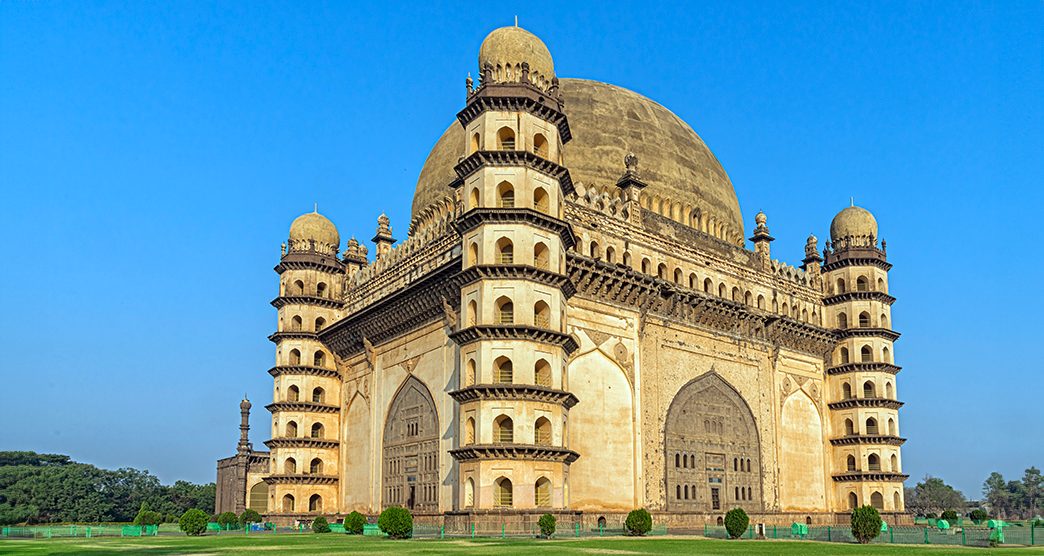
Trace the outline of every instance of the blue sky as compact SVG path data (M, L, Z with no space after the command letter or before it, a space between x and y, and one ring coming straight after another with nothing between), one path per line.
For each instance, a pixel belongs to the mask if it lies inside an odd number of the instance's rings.
M478 46L490 29L511 23L514 17L549 44L560 76L597 79L636 90L667 106L692 125L719 158L734 182L749 232L758 209L768 213L775 256L796 265L809 232L825 239L832 216L850 199L875 212L893 264L894 326L904 334L896 348L899 376L905 469L913 478L938 475L975 497L989 471L1021 476L1024 467L1044 465L1039 332L1031 324L1042 311L1038 220L1044 195L1044 7L1038 2L774 2L557 4L545 15L540 6L383 4L187 1L174 3L0 2L0 236L6 241L0 296L6 315L0 322L7 354L0 362L0 448L60 452L104 467L145 467L165 480L213 481L215 459L233 453L237 436L238 401L245 391L255 403L252 439L257 447L267 438L273 353L275 265L291 219L314 206L337 222L343 237L371 238L378 213L387 211L400 239L405 235L416 177L431 146L462 106L465 74L475 69Z

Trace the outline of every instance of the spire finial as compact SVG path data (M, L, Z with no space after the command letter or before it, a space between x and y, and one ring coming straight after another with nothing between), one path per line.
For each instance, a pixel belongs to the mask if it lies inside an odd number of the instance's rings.
M854 207L854 196L852 197L850 197L850 206L853 207Z
M516 27L520 26L518 24L518 17L516 14L514 17L514 26Z
M313 212L315 213L319 212L317 210L317 202L314 203L314 208Z

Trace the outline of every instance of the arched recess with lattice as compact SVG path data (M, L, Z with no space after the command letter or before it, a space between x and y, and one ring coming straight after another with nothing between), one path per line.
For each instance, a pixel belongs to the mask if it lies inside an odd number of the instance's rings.
M762 511L761 466L758 431L752 411L739 392L715 372L711 371L691 381L681 388L672 401L668 410L665 428L666 506L668 510L721 512L737 506L733 493L740 487L750 490L749 500L743 502L743 507L749 511ZM741 469L732 465L733 459L751 461ZM687 465L675 465L677 454L686 456ZM686 498L686 491L685 486L690 487Z
M433 399L428 388L416 377L410 376L400 387L389 407L383 433L382 482L382 508L400 504L414 512L438 512L439 458L439 440L438 417Z

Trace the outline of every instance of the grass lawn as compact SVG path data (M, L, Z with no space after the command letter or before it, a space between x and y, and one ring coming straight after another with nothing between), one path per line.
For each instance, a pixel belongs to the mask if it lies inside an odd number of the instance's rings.
M0 554L190 554L201 555L237 553L308 554L379 554L430 555L451 554L513 556L517 555L652 554L697 554L706 555L729 554L828 555L849 554L872 555L912 554L918 556L961 554L1044 554L1044 547L1024 547L993 549L916 545L861 545L804 541L761 541L751 540L729 541L687 537L568 539L547 541L531 539L420 540L392 541L381 538L348 536L341 534L291 534L273 535L260 534L252 536L220 535L190 538L170 536L126 538L0 540Z

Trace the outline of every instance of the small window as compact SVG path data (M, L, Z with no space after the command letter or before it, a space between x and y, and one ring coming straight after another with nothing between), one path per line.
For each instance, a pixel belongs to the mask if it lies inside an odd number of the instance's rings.
M543 446L550 446L552 441L552 433L550 421L544 417L537 418L535 425L535 444Z
M842 330L848 328L847 314L841 311L837 316L837 327Z
M508 357L500 356L494 362L494 377L496 383L504 383L509 384L513 382L513 366L512 362Z
M840 360L841 364L848 364L850 361L849 350L845 347L841 347L839 352L840 356Z
M317 403L324 403L325 399L325 393L324 389L320 387L313 388L312 397L312 402Z
M309 512L321 512L323 508L323 502L321 496L317 494L313 494L309 499Z
M470 153L474 153L480 149L480 136L478 132L477 132L472 135L471 139L470 148Z
M292 385L287 388L287 401L296 402L300 400L300 392L299 387L295 385Z
M863 398L876 398L876 391L875 384L871 381L866 381L863 385Z
M541 157L548 158L549 156L549 145L547 140L543 134L538 133L534 135L533 144L533 153Z
M497 260L498 264L513 264L514 260L513 253L513 244L511 240L507 238L501 238L496 242L497 256Z
M323 438L324 426L320 423L314 423L311 428L311 432L310 436L314 439L318 439Z
M550 201L549 196L545 189L537 187L534 191L533 197L534 201L534 208L538 211L546 214L550 212Z
M539 328L551 328L551 314L549 305L545 301L541 300L536 302L534 306L534 325Z
M536 362L534 371L535 375L535 381L537 385L545 387L551 387L552 383L552 371L551 366L545 359L541 359Z
M845 382L842 386L842 399L847 400L852 398L852 389L849 383Z
M873 361L873 357L872 350L869 346L863 346L860 351L861 357L861 362L867 363Z
M878 435L878 428L876 419L872 417L866 419L865 426L866 424L866 435Z
M845 426L845 432L846 436L854 436L855 434L853 421L850 419L846 419L844 424Z
M319 282L316 287L317 297L325 297L327 290L327 286L324 282Z
M515 133L510 127L503 127L497 132L498 150L515 150Z
M301 361L301 352L297 349L292 349L289 354L289 361L290 365L295 366L300 365Z
M868 312L862 312L859 316L859 327L863 328L867 328L872 327L871 318Z
M498 208L515 208L515 195L513 187L511 183L505 181L499 184L497 191Z
M323 470L323 461L319 458L314 458L310 463L310 468L309 470L310 474L322 474Z
M856 458L852 455L847 455L847 471L852 472L857 471L856 464Z
M514 324L514 317L513 304L510 298L504 297L498 299L496 303L496 324Z
M315 351L313 358L313 366L318 367L323 367L325 363L325 356L324 352L320 351Z
M862 292L869 291L869 282L865 276L859 276L857 279L857 291Z
M297 470L296 461L294 458L287 458L284 463L284 474L296 474Z
M537 507L551 507L551 482L546 478L542 477L535 483L535 502Z
M500 415L495 420L493 430L495 443L513 443L514 439L513 434L513 422L511 418L505 415Z
M319 332L323 330L325 326L326 322L323 317L317 317L314 322L314 326L315 332Z
M285 427L285 437L290 438L296 438L298 435L298 429L297 425L295 421L289 421Z
M494 507L512 507L513 503L513 490L511 481L504 477L496 479L494 486Z

